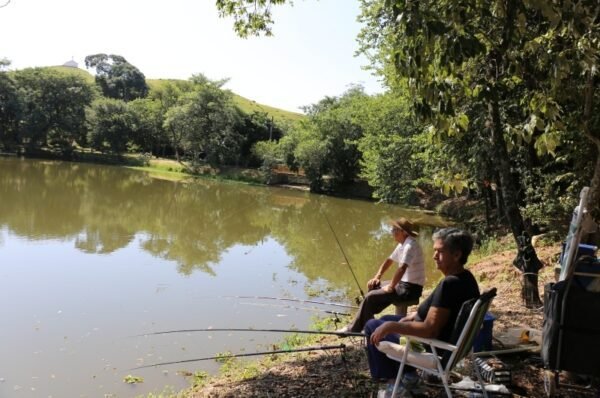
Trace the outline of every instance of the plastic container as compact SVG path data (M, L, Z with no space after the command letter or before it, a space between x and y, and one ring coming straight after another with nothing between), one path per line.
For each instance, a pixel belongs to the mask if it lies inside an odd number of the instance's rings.
M496 318L489 312L485 314L483 322L482 327L475 339L473 347L474 352L490 351L492 348L493 323Z
M596 253L598 249L598 247L593 245L583 244L579 244L578 250L575 259L580 258L578 257L586 255L591 256L596 256ZM565 243L563 243L560 258L560 262L562 265L563 256L565 256L566 255L565 250Z
M581 287L589 291L598 292L600 291L600 259L593 257L583 257L579 258L575 266L575 270L574 281ZM586 274L588 275L579 275L582 273Z

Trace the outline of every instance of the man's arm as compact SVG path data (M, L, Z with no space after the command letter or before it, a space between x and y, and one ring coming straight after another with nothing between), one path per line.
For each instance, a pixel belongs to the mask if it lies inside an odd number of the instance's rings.
M390 284L384 287L383 290L389 293L393 292L394 291L396 286L400 281L405 272L408 267L408 265L404 263L401 267L398 268L394 274L394 275Z
M441 331L448 321L450 316L450 310L445 308L431 306L427 314L426 319L422 322L413 321L399 322L385 322L376 329L371 336L371 343L377 345L387 334L396 333L403 335L409 335L426 338L434 338L438 337Z

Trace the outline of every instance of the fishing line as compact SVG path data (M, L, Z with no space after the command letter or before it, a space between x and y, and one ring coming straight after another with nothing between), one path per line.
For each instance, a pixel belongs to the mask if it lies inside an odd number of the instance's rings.
M266 329L244 328L200 328L198 329L188 329L172 330L148 333L139 335L131 336L134 337L141 337L151 335L157 335L179 333L206 332L219 332L223 331L242 332L263 332L286 333L313 334L330 335L334 335L342 337L350 336L363 337L366 335L359 332L347 332L325 331L304 330L286 329Z
M350 313L339 312L335 311L325 310L313 307L298 307L285 304L279 304L281 305L273 304L254 303L248 302L240 302L239 305L249 305L263 307L281 308L290 309L310 311L325 313L337 316L350 316Z
M344 258L347 265L350 270L359 290L361 295L361 297L364 301L365 296L363 291L362 290L355 274L346 255L332 226L328 219L327 215L324 213L322 213L328 225L332 232L336 242Z
M215 298L225 298L248 299L273 300L285 301L298 302L315 304L322 305L335 306L345 308L357 309L359 307L355 306L330 302L324 302L312 300L306 300L294 298L285 298L266 296L219 296Z
M327 350L340 349L344 350L346 346L343 344L338 345L330 346L322 346L310 347L295 349L280 350L250 353L238 354L229 356L225 355L215 356L184 360L158 363L149 365L139 366L129 370L134 370L158 366L163 366L168 365L194 362L208 360L213 360L217 359L226 360L230 358L246 357L253 356L286 353L301 352L321 350Z

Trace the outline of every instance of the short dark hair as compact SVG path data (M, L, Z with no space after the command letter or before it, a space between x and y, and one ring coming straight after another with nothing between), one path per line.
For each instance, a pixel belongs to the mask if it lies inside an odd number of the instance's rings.
M433 240L441 240L444 246L453 252L460 251L461 255L460 261L461 265L465 265L472 250L473 246L473 238L468 232L458 229L459 228L447 227L434 232L433 236Z

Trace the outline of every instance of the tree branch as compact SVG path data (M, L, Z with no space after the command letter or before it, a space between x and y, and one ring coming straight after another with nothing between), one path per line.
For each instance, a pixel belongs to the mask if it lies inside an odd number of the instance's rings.
M5 4L1 5L0 4L0 8L6 7L11 1L12 0L7 0Z
M600 139L594 135L590 128L590 123L592 115L593 105L594 83L594 75L591 69L587 72L587 76L586 83L584 93L584 102L583 123L584 133L589 140L596 144L600 154Z

